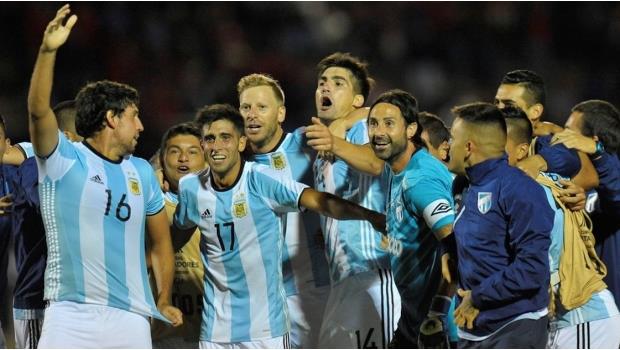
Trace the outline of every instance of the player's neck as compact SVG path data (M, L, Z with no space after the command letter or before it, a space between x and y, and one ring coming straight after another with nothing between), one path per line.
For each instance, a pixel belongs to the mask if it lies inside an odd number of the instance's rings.
M225 189L231 187L237 180L242 169L243 161L240 160L230 169L225 173L223 175L213 171L212 173L214 186L218 189Z
M118 162L122 159L123 155L118 147L113 146L109 139L109 136L102 132L90 137L85 139L84 142L93 150L100 156L104 158L113 162Z
M409 162L412 156L416 150L416 146L411 142L407 142L407 146L404 152L403 152L396 157L390 162L390 166L393 172L397 174L404 170Z

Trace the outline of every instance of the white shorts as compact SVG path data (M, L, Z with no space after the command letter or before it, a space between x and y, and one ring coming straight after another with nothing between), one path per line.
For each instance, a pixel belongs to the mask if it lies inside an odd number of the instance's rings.
M381 269L362 273L348 277L332 287L328 300L321 329L318 348L387 348L399 321L401 310L400 296L395 284L390 270Z
M200 349L290 349L289 337L287 333L283 336L260 340L245 342L225 343L221 343L205 341L200 341Z
M559 329L555 332L550 334L550 348L559 349L599 349L603 348L610 349L618 349L620 345L620 314L609 318L603 319L584 323Z
M15 348L20 349L36 349L41 333L44 317L44 309L17 309L13 308L13 321L15 337Z
M292 349L300 348L304 348L308 349L317 348L320 330L324 312L331 286L327 286L300 291L298 294L287 297L287 302L291 327L290 336L290 344Z
M42 334L38 344L39 348L151 348L150 324L147 318L135 313L107 306L90 304L85 304L67 301L52 302L45 312L45 319L43 325Z

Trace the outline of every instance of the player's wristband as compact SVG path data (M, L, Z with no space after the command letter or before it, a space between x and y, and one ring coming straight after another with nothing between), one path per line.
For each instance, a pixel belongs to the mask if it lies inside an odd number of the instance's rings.
M456 258L456 242L454 234L454 232L452 232L452 233L445 237L440 241L440 251L442 256L447 253L449 253L453 259Z
M434 316L443 316L448 314L451 304L452 299L450 297L443 295L435 295L432 300L428 315L431 317Z

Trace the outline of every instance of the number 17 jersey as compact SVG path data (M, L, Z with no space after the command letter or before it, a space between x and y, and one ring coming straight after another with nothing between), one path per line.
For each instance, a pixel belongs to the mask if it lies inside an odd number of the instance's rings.
M182 230L198 226L202 234L200 245L205 271L201 341L228 343L253 341L282 336L289 330L286 296L282 277L283 221L287 212L298 211L299 198L306 186L265 166L245 161L234 184L225 189L214 188L209 170L183 177L180 183L179 200L173 223Z

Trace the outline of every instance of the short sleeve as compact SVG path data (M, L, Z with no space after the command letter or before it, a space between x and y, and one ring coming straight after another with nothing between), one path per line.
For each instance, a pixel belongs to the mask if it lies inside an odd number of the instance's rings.
M422 179L404 190L405 203L412 208L419 216L423 217L428 227L433 231L438 230L448 224L453 224L455 215L453 201L449 187L444 186L438 179Z
M304 189L309 187L304 184L295 181L291 178L274 171L268 167L259 165L255 165L250 177L250 188L258 195L264 199L271 208L278 212L290 212L299 210L299 199Z

